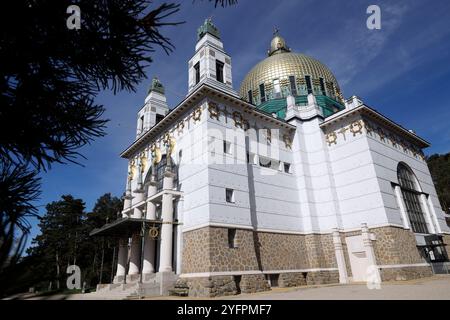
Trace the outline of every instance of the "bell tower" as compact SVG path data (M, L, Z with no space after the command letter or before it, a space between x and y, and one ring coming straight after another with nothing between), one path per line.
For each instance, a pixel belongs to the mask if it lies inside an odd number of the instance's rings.
M237 95L232 86L231 58L224 50L223 44L220 38L220 34L216 26L212 22L210 17L197 29L197 43L195 47L195 53L188 63L189 67L188 94L197 88L200 84L205 83L233 95Z
M169 111L169 109L165 95L165 91L164 87L158 79L157 77L154 77L148 90L148 94L145 100L145 104L138 113L137 125L136 138L139 138L143 133L147 131L159 122Z

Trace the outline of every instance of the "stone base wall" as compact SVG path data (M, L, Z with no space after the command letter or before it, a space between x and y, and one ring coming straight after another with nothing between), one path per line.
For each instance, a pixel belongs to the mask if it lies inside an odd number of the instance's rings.
M209 249L210 237L210 228L203 228L183 233L182 263L182 273L188 273L205 272L210 271L211 267L211 262L209 257L210 247Z
M224 227L205 227L200 229L184 232L184 240L182 273L187 274L191 273L228 272L234 275L187 278L191 296L203 296L210 297L235 294L240 292L247 293L270 290L269 283L264 272L265 269L270 273L278 274L278 286L283 287L339 283L339 274L335 254L332 234L310 234L306 235L259 232L243 229L236 229L235 248L230 248L228 242L228 229ZM412 265L426 262L417 250L414 234L409 230L393 226L368 229L376 236L376 240L372 241L377 265L381 266L398 265ZM432 275L431 268L426 266L407 266L399 268L380 268L380 274L383 281L413 279ZM352 276L348 250L345 238L351 236L361 235L361 231L356 230L351 232L340 233L348 276ZM450 244L450 235L445 235L444 241ZM250 274L261 270L262 274ZM306 271L314 268L316 271Z
M332 234L314 234L306 235L263 232L256 232L244 229L237 229L235 237L235 247L230 249L228 241L228 229L223 227L205 227L200 229L184 232L182 273L231 272L236 275L201 277L197 275L187 279L190 296L202 296L211 297L222 295L236 294L236 292L249 293L271 290L264 271L260 274L251 274L252 271L266 270L271 271L279 270L279 286L286 287L313 284L339 283L338 271L290 272L283 272L283 270L302 270L326 268L337 268ZM244 271L249 274L238 274Z
M280 273L278 280L279 287L288 287L310 285L315 285L326 284L339 283L339 271L327 271L323 271L307 272L296 272Z
M241 276L241 280L239 283L240 291L243 293L252 293L271 290L268 282L265 278L263 274L254 274L252 275L243 275Z
M396 281L409 280L432 276L433 274L432 270L430 266L424 266L422 267L415 267L393 268L382 268L380 271L381 281Z
M306 241L304 235L285 234L264 232L259 232L256 234L257 240L260 244L259 251L260 251L261 263L264 270L303 269L311 268L308 259L308 250Z
M443 241L446 245L446 249L448 258L450 259L450 234L444 234L443 237Z
M233 295L237 294L238 290L233 276L217 276L213 277L207 277L191 278L185 279L186 285L189 289L189 297L211 297Z
M270 290L270 287L263 274L249 274L251 275L233 276L214 276L208 277L188 278L184 279L187 287L189 287L189 297L211 297L233 295L240 293L253 293Z
M376 241L373 242L374 250L378 266L379 265L408 264L417 264L427 262L421 257L417 248L414 233L409 230L398 227L394 227L383 227L370 229L370 231L376 235Z
M336 269L336 271L326 271L308 272L306 277L306 281L307 285L313 285L328 284L339 283L339 273Z
M289 287L306 285L307 284L306 279L306 273L303 273L291 272L289 273L282 273L279 275L278 284L281 287Z
M235 238L236 247L230 248L228 242L228 229L223 227L206 227L186 232L183 236L183 253L182 273L219 272L265 270L293 270L319 268L337 268L333 242L331 234L312 234L306 235L263 232L256 232L244 229L237 229Z

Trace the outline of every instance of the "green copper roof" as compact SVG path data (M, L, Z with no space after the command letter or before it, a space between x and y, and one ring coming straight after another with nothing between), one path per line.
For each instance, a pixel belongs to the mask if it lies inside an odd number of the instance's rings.
M275 113L278 118L285 119L287 105L286 98L282 98L278 99L274 99L264 102L256 107L261 110L271 114ZM325 118L345 108L343 105L335 100L323 95L316 95L315 97L318 105L322 110L323 114ZM296 105L307 105L307 95L301 95L299 96L295 96Z
M199 40L205 35L208 33L219 39L220 39L220 34L216 26L212 23L211 18L209 18L204 21L203 25L200 26L197 31L197 40Z
M153 91L157 92L164 95L165 94L165 90L164 87L158 79L157 77L154 77L150 86L148 92L149 93Z

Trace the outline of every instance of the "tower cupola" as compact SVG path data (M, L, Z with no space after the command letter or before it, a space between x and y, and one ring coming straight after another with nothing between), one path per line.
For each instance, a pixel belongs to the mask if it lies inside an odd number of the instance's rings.
M233 89L232 84L231 61L231 57L225 52L218 28L212 22L211 18L207 18L197 31L197 42L195 48L195 53L188 63L189 67L188 94L190 93L203 83L210 85L235 96L239 96Z

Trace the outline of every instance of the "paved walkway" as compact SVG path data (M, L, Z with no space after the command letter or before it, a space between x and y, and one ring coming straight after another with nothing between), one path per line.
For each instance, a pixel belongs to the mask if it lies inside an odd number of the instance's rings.
M292 300L314 300L318 299L329 300L347 300L351 299L358 300L371 300L375 299L388 300L413 300L417 299L434 300L450 300L450 275L440 275L429 278L425 278L417 280L390 282L382 283L380 289L368 289L365 284L333 285L313 287L295 288L276 288L268 292L253 294L243 294L236 296L221 298L224 299L273 300L281 299Z
M270 291L252 294L242 294L235 296L230 296L214 298L212 300L285 300L348 300L370 300L374 299L389 300L413 300L417 299L434 300L450 300L450 275L439 275L433 277L407 281L388 282L382 283L380 289L368 289L365 284L333 285L327 285L311 287L281 288L275 288ZM76 300L107 299L122 299L125 297L100 297L94 294L75 294L71 295L59 295L40 297L30 297L27 299L52 300L59 300L63 299ZM186 300L192 299L185 297L147 297L146 300L153 300L168 299L173 300L177 299ZM28 298L23 296L16 298L23 299Z

